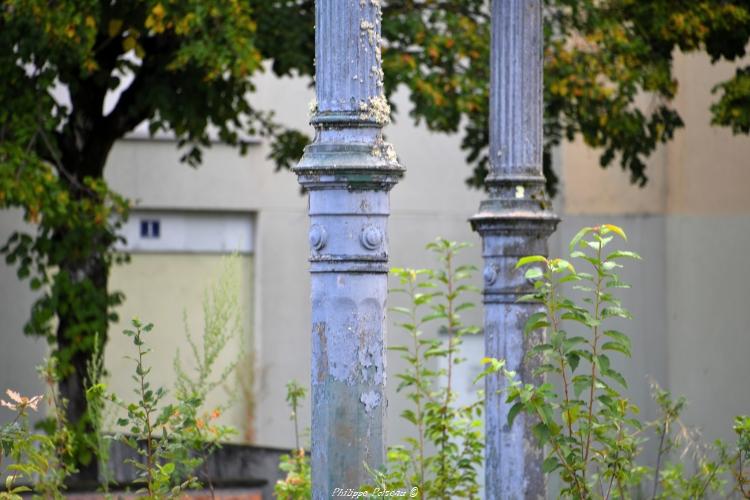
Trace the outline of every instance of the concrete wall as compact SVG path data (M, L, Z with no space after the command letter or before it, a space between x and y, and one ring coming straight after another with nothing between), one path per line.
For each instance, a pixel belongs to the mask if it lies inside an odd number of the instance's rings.
M676 394L686 395L690 403L685 415L686 421L701 426L707 439L735 439L731 428L733 415L750 414L750 325L746 316L750 299L750 275L747 264L747 257L750 253L750 216L743 214L734 216L678 215L670 217L667 232L666 266L668 279L668 288L666 313L668 325L668 386Z
M27 283L19 284L15 267L8 266L2 258L0 264L0 338L2 342L0 349L0 398L8 400L5 394L6 389L13 389L27 396L45 393L45 386L37 375L36 366L42 363L48 352L46 340L28 337L23 334L23 327L28 317L31 305L35 298L35 294L29 288ZM0 240L3 245L14 231L29 229L23 224L22 213L15 211L0 211ZM0 422L7 422L13 415L4 408L0 413Z
M154 323L154 329L143 337L152 349L144 361L153 369L149 375L153 387L173 388L176 380L173 364L175 357L179 356L181 365L188 375L194 375L195 364L191 348L186 339L187 331L200 350L205 318L203 304L222 273L227 271L237 275L237 301L240 322L238 336L231 339L216 362L212 379L222 382L205 402L208 413L229 403L230 407L217 419L217 423L231 425L241 432L232 438L242 440L253 420L247 413L242 386L234 376L222 381L221 374L226 367L235 362L247 362L241 353L252 346L253 262L250 255L239 255L230 260L223 255L175 253L153 254L133 254L129 265L115 268L111 275L111 288L123 292L128 299L119 310L120 321L110 327L110 337L105 354L105 366L110 376L107 383L111 390L127 401L132 401L134 363L131 358L137 354L131 338L122 334L123 329L132 329L131 320L135 317L146 323Z

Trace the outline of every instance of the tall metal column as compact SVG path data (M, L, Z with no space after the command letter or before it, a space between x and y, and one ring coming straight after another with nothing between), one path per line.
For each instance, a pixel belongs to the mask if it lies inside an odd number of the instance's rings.
M384 329L388 263L387 219L389 214L389 192L403 173L392 147L382 140L382 128L388 120L389 110L383 91L380 46L381 11L379 0L316 0L316 95L311 122L317 133L295 170L301 184L309 193L312 300L312 473L314 499L328 499L349 488L355 489L371 480L365 465L376 469L384 463L385 371Z
M533 382L534 362L524 358L530 347L540 340L523 335L527 317L538 310L538 305L516 301L533 289L521 272L514 269L517 260L524 255L547 254L547 238L555 229L558 218L546 208L542 167L543 144L542 139L542 44L541 0L492 0L490 123L490 172L486 180L490 196L480 204L479 212L471 220L472 228L481 234L484 262L485 346L486 356L505 359L507 369L516 371L524 382ZM505 403L506 394L497 392L505 386L501 374L486 379L486 499L491 500L512 500L545 497L542 450L535 445L531 431L534 421L520 414L511 427L506 424L510 405Z

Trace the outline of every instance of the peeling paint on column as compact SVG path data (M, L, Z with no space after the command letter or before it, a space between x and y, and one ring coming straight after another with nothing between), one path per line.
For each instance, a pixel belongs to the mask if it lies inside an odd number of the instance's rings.
M486 180L489 198L481 202L478 213L471 219L472 227L481 234L484 261L485 356L506 360L506 368L516 372L524 382L541 382L532 376L536 364L525 355L540 340L538 335L524 336L523 330L528 316L539 310L537 304L517 302L521 296L533 291L533 287L515 267L517 260L526 255L547 254L547 238L555 229L558 219L538 202L545 199L542 170L542 45L541 0L492 0L492 17L490 117L490 172ZM536 446L531 430L535 422L521 413L509 427L507 417L510 406L500 392L506 383L500 375L486 378L487 405L485 415L486 446L485 450L486 500L535 499L545 497L545 484L542 470L543 452Z
M334 488L357 489L371 479L366 467L376 469L384 463L385 455L383 426L387 404L385 393L385 349L384 342L388 260L387 220L389 213L389 191L404 174L393 148L382 140L382 127L389 121L390 109L383 94L380 43L381 12L378 0L316 0L316 97L311 122L316 130L315 141L307 147L295 171L309 194L312 321L312 475L314 499L329 499Z
M378 392L370 391L368 393L362 394L360 400L365 406L366 411L369 412L374 408L375 408L379 405L381 396Z

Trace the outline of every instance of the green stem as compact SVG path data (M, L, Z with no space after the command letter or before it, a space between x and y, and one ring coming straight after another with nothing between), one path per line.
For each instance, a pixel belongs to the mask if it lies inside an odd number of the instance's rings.
M137 363L140 385L140 396L142 403L142 407L144 411L144 424L146 428L146 440L147 452L146 456L147 464L146 462L147 488L149 493L149 497L154 498L153 478L154 458L154 452L152 440L153 438L153 432L150 418L152 409L150 404L146 402L145 393L146 395L146 387L145 374L143 366L143 358L145 354L142 346L141 337L141 330L138 326L136 337L138 341L138 363Z
M739 487L740 492L745 499L750 499L750 491L745 491L745 484L747 483L747 479L744 477L742 460L743 452L739 450L737 459L738 463L738 467L736 475L736 479Z
M582 499L587 498L587 492L585 486L581 482L572 466L567 461L560 448L559 444L554 440L550 440L550 444L552 445L553 449L563 467L567 470L576 486ZM537 409L537 414L540 419L544 419L544 415Z
M608 500L614 483L615 476L613 475L612 474L607 490L606 495L604 495L605 500Z
M560 366L561 374L563 379L564 399L566 410L568 434L571 439L573 435L572 420L569 405L570 400L569 393L569 384L565 368L565 357L561 347L558 351L560 362ZM549 305L548 306L548 316L553 328L553 332L559 332L559 319L557 316L557 311L555 299L556 293L554 283L550 280L551 284Z
M302 468L304 457L302 454L302 451L300 447L299 428L297 412L298 410L298 406L297 399L294 397L292 406L293 410L292 416L293 416L295 436L295 458L294 462L297 469L296 473L301 474L302 472Z
M621 478L618 477L617 480L618 489L621 499L625 500L626 496L625 495L625 490L622 483Z
M584 479L588 468L588 460L590 452L593 416L593 410L596 380L596 366L598 354L597 349L599 337L600 303L601 288L602 284L601 265L602 244L600 240L597 250L597 266L595 266L597 273L597 281L595 293L595 324L593 328L592 351L591 378L589 400L587 414L587 434L584 452L584 463L583 473Z
M664 453L664 442L667 434L668 426L668 419L665 420L660 433L660 438L653 483L652 500L655 499L658 491L659 481L658 481L662 457Z
M447 305L448 331L448 355L447 384L445 392L445 400L441 412L442 423L441 448L440 455L441 459L440 472L442 480L445 481L446 477L446 450L448 438L447 433L447 425L448 413L451 395L452 385L453 344L454 336L455 321L453 309L453 284L452 261L452 252L449 250L446 254ZM443 498L448 498L448 491L443 491Z
M424 467L424 430L421 401L422 399L422 385L421 372L422 368L420 354L419 333L419 329L421 325L417 318L417 306L415 301L416 291L416 286L415 282L410 280L410 294L412 298L411 319L412 323L415 327L412 337L414 341L414 363L416 387L415 396L416 414L416 418L418 430L418 451L419 455L418 464L419 483L418 487L420 492L424 492L424 478L425 474Z
M718 467L714 466L714 467L711 473L699 491L696 495L696 499L702 498L705 491L714 477L715 477Z

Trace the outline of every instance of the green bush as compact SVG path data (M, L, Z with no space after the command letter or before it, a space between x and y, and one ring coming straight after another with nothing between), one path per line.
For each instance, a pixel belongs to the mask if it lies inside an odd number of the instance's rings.
M46 399L52 410L53 417L46 433L35 432L30 424L29 411L37 411L44 398L43 394L28 398L10 389L5 391L10 401L0 400L0 405L15 413L15 417L10 423L0 426L0 466L6 458L11 461L3 468L6 475L5 491L0 493L0 500L22 500L22 496L30 493L37 497L52 499L62 498L65 487L64 482L76 470L72 465L74 452L73 435L65 420L65 402L60 400L57 390L57 371L53 360L39 368L40 374L47 384L48 388Z
M402 319L397 324L406 335L408 343L389 348L400 353L407 366L406 371L394 375L399 381L397 391L405 394L411 405L400 415L412 428L412 436L402 445L388 448L386 468L381 471L373 471L375 486L366 489L414 491L418 498L433 499L478 498L480 487L478 469L483 460L484 441L481 429L484 398L481 391L471 404L457 405L458 395L455 390L454 367L465 361L461 356L462 338L480 332L479 327L463 325L459 312L475 307L474 302L466 296L480 291L468 282L475 270L473 266L456 266L456 256L467 244L438 239L426 247L437 255L441 265L437 270L392 268L391 274L398 279L399 286L391 290L392 294L406 296L409 307L397 307L390 309ZM431 327L441 334L437 337L425 338L426 329Z
M216 408L205 409L207 396L222 384L234 370L243 353L219 373L213 374L220 356L230 342L242 333L237 302L239 286L235 267L236 259L228 259L219 278L205 296L203 310L205 321L201 343L195 342L188 331L186 335L195 367L193 371L184 368L178 351L173 364L177 379L171 403L167 401L169 394L166 388L153 386L149 378L151 370L147 362L150 349L147 342L154 326L134 319L131 328L123 332L132 342L136 355L127 357L133 362L134 400L128 401L107 390L101 352L95 352L87 369L89 382L86 393L89 414L95 432L87 438L92 449L96 450L103 479L102 489L108 493L112 476L109 466L109 447L112 439L118 439L136 452L140 458L129 462L137 471L137 483L144 485L135 493L149 499L179 498L185 489L200 486L196 475L197 469L221 441L237 431L228 426L217 425L215 421L228 406L229 401ZM50 364L41 372L48 386L53 418L43 424L46 433L35 432L29 425L28 412L37 408L43 396L26 398L13 391L6 391L12 401L2 401L2 406L16 412L16 420L0 428L1 465L4 458L11 460L3 469L7 476L5 492L0 492L0 499L21 499L20 494L30 492L43 498L62 498L66 479L73 473L74 453L72 430L65 420L65 402L55 393L57 369ZM105 432L107 416L118 408L123 415L115 422L121 433L114 436ZM209 489L213 490L210 478L206 475Z
M605 224L580 230L569 244L570 260L531 256L520 259L517 268L526 267L525 277L534 282L535 293L520 299L539 303L544 310L529 317L525 327L526 333L542 330L546 339L527 354L539 358L539 373L554 376L561 390L548 381L540 385L522 384L513 373L504 371L508 381L507 402L514 403L509 412L510 422L521 412L535 419L534 436L547 451L543 467L546 473L555 474L561 479L561 497L578 499L617 498L699 499L728 494L727 488L738 491L747 497L747 478L742 461L747 458L747 417L737 417L735 428L739 438L737 448L731 451L724 443L704 444L679 420L686 400L674 400L668 392L654 385L653 396L660 409L660 416L655 422L643 422L638 418L639 410L622 392L627 386L625 378L613 368L611 356L631 357L629 336L611 327L614 319L629 319L631 315L616 296L616 290L630 287L621 281L618 271L624 261L641 259L636 253L625 250L606 250L616 236L626 241L625 231L616 226ZM659 444L656 466L652 469L637 462L649 434L656 434ZM737 480L729 488L725 479L730 470ZM570 335L573 329L585 330L584 335ZM574 299L568 287L579 294L580 300ZM671 455L678 461L664 463ZM502 364L491 360L499 370Z
M274 495L281 500L290 500L307 499L312 497L311 480L310 459L300 444L300 435L298 417L299 407L307 392L305 388L295 381L290 381L287 385L287 394L286 399L291 409L290 417L293 422L295 437L295 447L290 454L281 455L279 468L286 473L285 479L277 481L274 487Z

